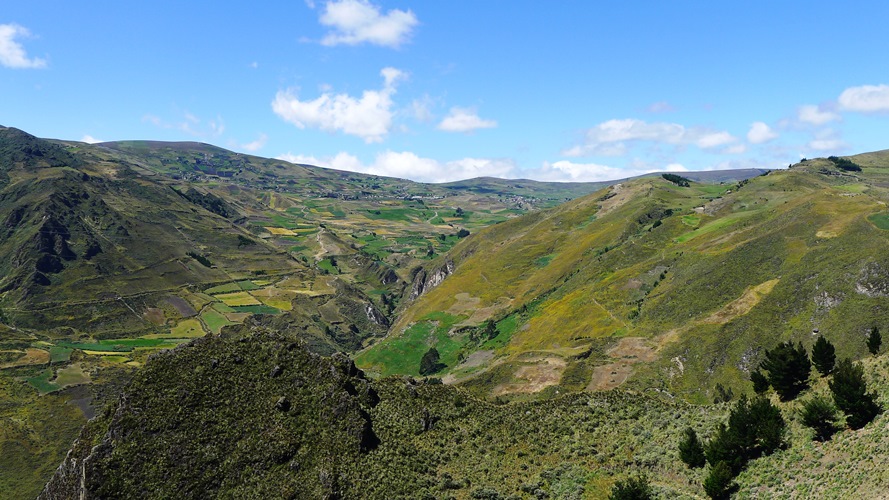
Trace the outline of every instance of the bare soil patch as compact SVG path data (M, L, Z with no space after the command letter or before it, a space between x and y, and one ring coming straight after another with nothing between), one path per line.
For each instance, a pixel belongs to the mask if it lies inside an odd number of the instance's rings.
M747 313L756 305L760 302L762 298L769 294L780 279L773 279L749 288L737 299L733 301L703 321L705 323L720 324L724 324L735 318L743 315Z
M31 348L26 348L24 351L24 356L18 358L11 362L0 365L0 369L21 366L36 365L47 364L50 360L50 356L49 352L41 349Z
M165 317L162 309L156 308L147 308L143 313L143 318L152 324L159 326L165 324Z
M558 385L567 364L564 359L556 357L546 357L533 364L527 364L519 367L513 375L514 381L499 385L492 390L494 396L512 393L536 393L549 386Z
M603 391L613 389L623 384L633 373L635 364L641 362L645 363L654 361L657 357L657 350L651 346L647 339L639 337L626 337L620 339L616 345L606 352L615 361L594 368L590 383L586 389L590 391Z

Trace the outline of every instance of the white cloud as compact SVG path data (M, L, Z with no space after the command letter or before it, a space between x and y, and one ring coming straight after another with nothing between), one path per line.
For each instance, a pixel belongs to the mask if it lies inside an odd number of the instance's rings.
M241 148L249 152L255 152L263 148L267 142L268 138L266 134L260 134L258 138L251 142L241 145Z
M864 85L845 89L839 97L838 101L842 109L849 111L854 111L867 113L874 112L889 112L889 85L882 84L880 85Z
M321 24L332 29L321 40L322 45L333 46L342 44L349 45L357 45L365 42L377 45L396 48L409 40L414 29L419 24L416 16L409 10L405 11L393 9L384 14L379 7L365 0L334 0L326 3L319 20Z
M677 109L666 101L660 101L653 103L645 110L651 113L665 113L672 112Z
M392 109L393 103L391 97L396 91L395 86L396 82L406 77L405 73L395 68L387 67L380 71L385 81L383 89L377 90L365 90L359 98L344 94L333 94L326 91L319 97L310 101L301 101L292 89L278 92L272 103L272 109L276 115L302 129L310 127L332 132L339 132L360 137L367 143L381 142L388 133L392 123Z
M626 143L632 141L651 142L674 145L683 145L692 144L703 149L708 149L729 144L734 142L738 139L725 131L715 131L699 127L687 128L680 124L659 122L651 123L636 119L614 119L599 124L586 131L583 143L565 150L562 154L571 157L583 156L593 154L612 156L618 156L626 153Z
M563 160L552 163L545 161L542 168L533 173L533 178L546 181L594 182L619 179L637 175L632 171L629 172L623 169L592 163L577 163Z
M841 119L840 115L832 111L824 109L822 107L815 105L804 105L799 107L797 116L799 121L805 123L813 125L820 125Z
M728 147L722 150L722 154L732 154L732 155L745 153L747 150L747 145L740 143L739 144L735 144Z
M478 129L489 128L496 128L497 122L493 120L487 120L480 118L473 109L457 107L452 107L449 113L438 125L437 129L449 132L470 132Z
M84 135L81 139L81 142L84 142L90 144L94 144L104 142L103 140L97 139L92 136L87 134L88 135Z
M689 171L686 167L680 164L677 163L667 164L666 171L669 172L685 172Z
M287 153L277 158L294 163L310 164L327 168L377 175L410 179L423 182L445 182L486 176L503 178L512 176L516 170L514 162L509 159L466 158L445 162L421 157L411 152L400 152L386 151L376 155L372 163L365 164L352 154L341 152L333 157L321 158Z
M807 144L808 148L819 151L835 151L843 149L847 147L847 145L836 131L832 129L825 129L818 131L812 141Z
M689 140L700 148L708 149L729 144L736 141L737 139L727 132L714 132L698 130L689 130L687 133Z
M646 174L654 172L685 172L689 170L680 163L671 163L665 166L655 166L640 163L630 168L622 168L592 163L577 163L563 160L554 162L544 162L543 166L539 169L523 172L534 179L544 181L569 182L596 182L617 180Z
M0 65L10 68L20 69L39 68L44 68L47 64L46 60L39 58L28 58L24 47L15 39L20 37L25 38L30 37L29 30L21 26L14 24L0 24Z
M776 139L779 135L770 128L766 123L759 121L752 123L747 135L748 141L752 144L761 144Z

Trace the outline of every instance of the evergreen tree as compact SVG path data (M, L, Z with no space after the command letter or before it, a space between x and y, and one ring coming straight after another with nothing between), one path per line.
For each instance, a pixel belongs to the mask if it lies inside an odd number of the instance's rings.
M766 351L765 358L761 364L761 368L768 371L768 381L778 394L781 401L788 401L793 399L801 392L808 387L808 379L811 369L811 365L806 352L801 342L796 349L791 342L783 342L772 350Z
M711 468L709 474L702 484L706 494L713 499L725 499L729 498L730 493L733 488L733 479L734 475L729 465L725 461L721 461Z
M752 401L749 408L749 417L753 424L755 440L754 452L750 454L750 458L755 458L760 455L768 455L776 451L784 445L784 439L786 424L781 414L780 409L773 405L770 400L761 397Z
M837 431L836 422L837 418L836 409L831 402L821 397L814 397L806 402L800 412L803 424L811 428L815 431L815 439L819 441L826 441Z
M753 385L754 392L759 395L764 394L770 387L768 379L763 375L761 371L757 369L750 373L750 380L752 381Z
M703 446L696 433L693 428L689 427L684 432L684 437L679 444L679 451L681 460L691 468L697 468L702 467L706 464L706 459Z
M444 368L447 366L439 362L440 356L438 351L433 346L421 357L419 372L422 375L429 375L437 372Z
M714 435L704 448L707 461L713 466L724 461L736 475L749 460L775 451L783 445L786 425L778 409L767 398L758 398L751 403L742 395L729 415L728 425L720 424Z
M648 479L642 475L638 475L615 483L612 489L609 500L649 500L654 498Z
M847 425L853 429L859 429L874 419L881 409L875 401L875 395L867 392L866 383L864 379L863 370L860 364L854 364L848 359L844 359L837 364L832 379L829 384L835 404L846 416Z
M882 342L881 335L877 326L873 326L871 329L867 339L867 346L870 353L876 356L879 352Z
M833 370L836 362L835 349L832 343L831 343L822 336L819 336L814 345L812 351L812 362L819 373L823 376L830 374Z

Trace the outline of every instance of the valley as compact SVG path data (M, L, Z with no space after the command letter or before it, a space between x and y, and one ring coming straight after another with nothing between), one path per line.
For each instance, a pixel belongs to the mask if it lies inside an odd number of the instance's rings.
M767 350L786 340L810 349L819 335L831 340L840 358L864 359L867 375L885 409L889 373L884 356L868 358L864 337L871 326L889 324L889 259L884 250L889 242L889 151L848 157L858 170L835 158L808 159L785 169L650 175L606 183L567 184L489 179L430 184L338 171L239 154L204 144L133 141L95 144L39 139L16 129L0 127L0 250L10 257L0 267L0 464L0 494L33 497L42 490L76 438L75 457L101 456L89 474L136 467L145 488L162 497L180 491L264 496L270 483L296 491L300 480L316 495L490 498L500 495L605 498L612 485L637 470L647 471L661 496L698 498L704 474L679 462L674 447L687 425L708 437L726 417L733 403L711 404L726 391L749 394L749 378ZM826 468L838 458L879 447L885 416L862 431L842 431L835 440L816 448L797 415L799 402L778 402L789 423L787 448L753 463L736 478L742 490L768 494L871 491L858 478L867 468L859 458ZM146 463L185 460L193 471L222 466L226 479L197 478ZM65 470L84 466L68 462L53 484L64 496L80 487ZM781 481L803 461L812 465L807 481ZM92 486L122 495L130 486L110 477ZM175 458L153 437L159 433L177 441L184 455ZM331 414L323 428L304 415ZM825 380L814 380L812 394L827 393ZM847 487L828 480L831 473L850 479ZM109 442L109 428L130 438ZM243 469L255 472L255 483L241 477ZM318 431L322 441L299 440ZM195 441L195 429L213 429ZM277 436L261 445L259 435Z

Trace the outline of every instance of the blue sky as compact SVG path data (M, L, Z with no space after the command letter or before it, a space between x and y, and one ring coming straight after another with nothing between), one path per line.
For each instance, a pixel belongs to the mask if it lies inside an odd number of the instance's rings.
M758 167L781 168L804 157L851 154L889 148L889 37L884 29L889 10L887 2L707 1L477 1L421 2L352 0L269 2L82 2L33 0L6 3L0 13L0 125L18 127L38 136L91 142L133 139L200 141L243 152L336 168L429 181L444 181L481 176L586 181L619 178L646 172Z

